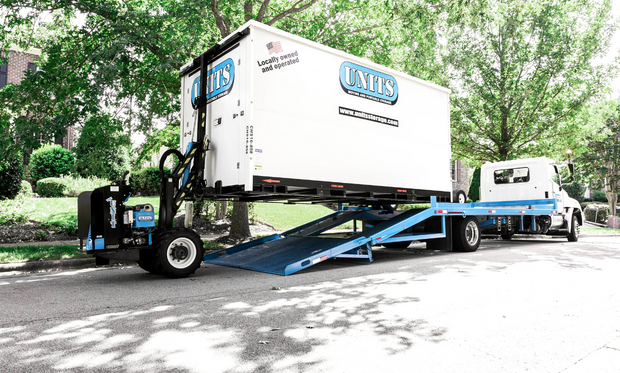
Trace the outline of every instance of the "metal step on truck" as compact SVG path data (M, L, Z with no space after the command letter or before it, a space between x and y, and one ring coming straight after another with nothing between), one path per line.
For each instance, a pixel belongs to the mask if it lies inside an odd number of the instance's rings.
M574 165L543 158L527 159L483 164L481 176L481 203L454 203L449 170L450 156L449 90L357 57L321 45L262 24L251 21L181 68L181 148L167 150L159 160L162 180L158 221L152 205L129 205L133 189L123 180L78 196L78 232L81 250L96 257L99 264L106 264L110 259L135 261L145 270L174 278L185 277L195 272L202 262L286 275L332 258L372 261L373 246L406 247L413 241L425 242L428 249L469 252L477 250L483 233L501 235L505 240L518 233L560 235L576 242L582 220L581 206L562 189L560 167L568 167L570 183ZM183 227L174 227L173 220L184 201L189 218L193 201L232 199L241 201L318 204L337 204L339 211L296 228L206 255L200 238L191 228L191 220ZM329 231L352 220L354 229L334 236ZM177 158L171 177L163 178L163 167L169 159Z

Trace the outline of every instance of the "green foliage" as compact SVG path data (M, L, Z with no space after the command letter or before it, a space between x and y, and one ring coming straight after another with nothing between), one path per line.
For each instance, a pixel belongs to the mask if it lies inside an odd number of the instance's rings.
M200 200L194 202L194 206L193 210L194 214L194 217L199 217L203 218L207 222L212 222L215 216L215 212L216 202L211 200Z
M71 258L85 258L91 256L80 252L79 252L76 245L60 245L56 246L48 245L42 245L40 246L24 246L4 247L0 248L0 263L18 262L44 260L51 260Z
M74 149L76 156L76 172L83 177L94 177L103 178L113 181L121 178L122 174L129 168L129 137L125 134L122 122L105 113L100 114L89 117L83 127L77 145Z
M594 134L586 138L586 145L578 157L578 162L583 170L583 173L589 177L588 180L590 187L597 189L603 189L606 193L605 199L609 204L610 211L616 211L616 207L620 190L620 105L617 110L608 118L600 134ZM596 191L594 197L596 201Z
M585 217L587 221L595 222L601 224L605 224L607 220L607 216L609 215L608 206L602 205L597 205L591 204L584 210L583 210Z
M592 197L593 201L600 202L607 202L607 198L605 192L601 191L594 191Z
M79 196L82 192L91 191L97 188L105 186L110 184L110 181L106 179L94 177L95 176L84 178L77 175L72 175L70 176L63 176L59 178L65 186L64 196L69 197L75 197Z
M0 161L0 200L7 199L13 199L19 194L23 177L23 169L20 155L14 156L5 161Z
M579 203L584 202L584 198L587 187L583 182L583 178L579 172L575 172L574 177L574 181L569 185L562 185L562 187L567 193L570 197L576 199ZM561 167L560 169L562 180L566 180L569 176L568 167Z
M32 152L29 164L29 179L35 184L40 180L46 178L53 178L70 174L74 168L75 159L72 153L68 150L63 148L59 145L46 145Z
M58 178L46 178L38 181L36 189L38 195L42 197L54 198L59 197L64 197L64 193L66 186L62 179Z
M468 193L468 199L474 202L476 202L480 200L480 188L481 168L477 167L474 171L470 185L470 187Z
M129 178L129 183L133 186L135 194L145 196L153 196L160 195L161 181L158 167L147 167L143 169L131 174ZM170 169L164 167L164 177L170 177L172 174Z
M22 207L24 203L24 199L19 197L11 200L10 199L0 200L0 225L9 225L14 224L21 223L27 220L26 216L23 212Z
M24 198L30 198L34 196L34 192L33 192L31 184L27 181L22 179L20 188L19 195L20 196Z
M475 162L505 160L528 156L551 155L580 134L575 118L585 103L602 95L617 72L617 61L608 66L593 62L605 55L617 23L612 19L610 1L578 0L561 1L547 0L532 2L502 0L483 3L486 8L468 22L451 24L446 36L448 53L445 59L450 68L452 86L451 105L451 127L453 156Z

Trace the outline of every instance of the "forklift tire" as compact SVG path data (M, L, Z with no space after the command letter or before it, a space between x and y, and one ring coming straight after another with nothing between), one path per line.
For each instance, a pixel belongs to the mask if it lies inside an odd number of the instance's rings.
M391 249L403 249L408 248L412 241L401 241L399 242L384 243L380 244L382 245L386 248Z
M154 259L155 268L157 272L170 278L181 278L186 277L192 274L199 268L204 256L204 252L203 243L199 235L190 229L182 228L175 228L167 231L158 236Z
M579 226L576 215L572 217L571 226L571 231L567 236L568 241L571 242L577 242L579 237Z
M142 250L140 253L140 259L137 263L139 267L148 272L154 274L159 274L154 261L155 257L155 250Z
M481 240L481 232L478 220L472 216L464 218L453 218L453 245L454 243L453 251L460 252L475 252L479 247Z

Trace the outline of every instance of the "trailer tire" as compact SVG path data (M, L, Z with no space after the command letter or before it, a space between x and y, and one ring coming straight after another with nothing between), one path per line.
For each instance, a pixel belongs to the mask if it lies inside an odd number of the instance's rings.
M475 252L479 247L481 239L481 232L478 220L474 217L470 216L461 219L456 217L453 221L453 237L454 251L459 252Z
M577 242L579 237L579 225L576 216L573 216L571 222L571 230L570 232L567 236L568 241L571 242Z
M384 243L380 244L382 245L386 248L393 249L403 249L408 248L412 241L401 241L399 242Z
M203 258L204 252L203 243L199 235L192 230L184 228L169 229L158 237L154 261L157 272L170 278L181 278L186 277L192 274L199 268Z

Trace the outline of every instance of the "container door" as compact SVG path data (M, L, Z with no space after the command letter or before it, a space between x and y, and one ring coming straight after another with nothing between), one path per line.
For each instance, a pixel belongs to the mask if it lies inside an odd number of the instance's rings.
M207 186L214 186L217 181L221 181L223 187L239 185L240 152L241 124L240 109L242 92L240 70L238 65L240 58L240 48L236 47L210 64L207 76L207 97L209 102L207 112L207 132L210 142L210 149L207 153L207 158L205 174L207 178Z

